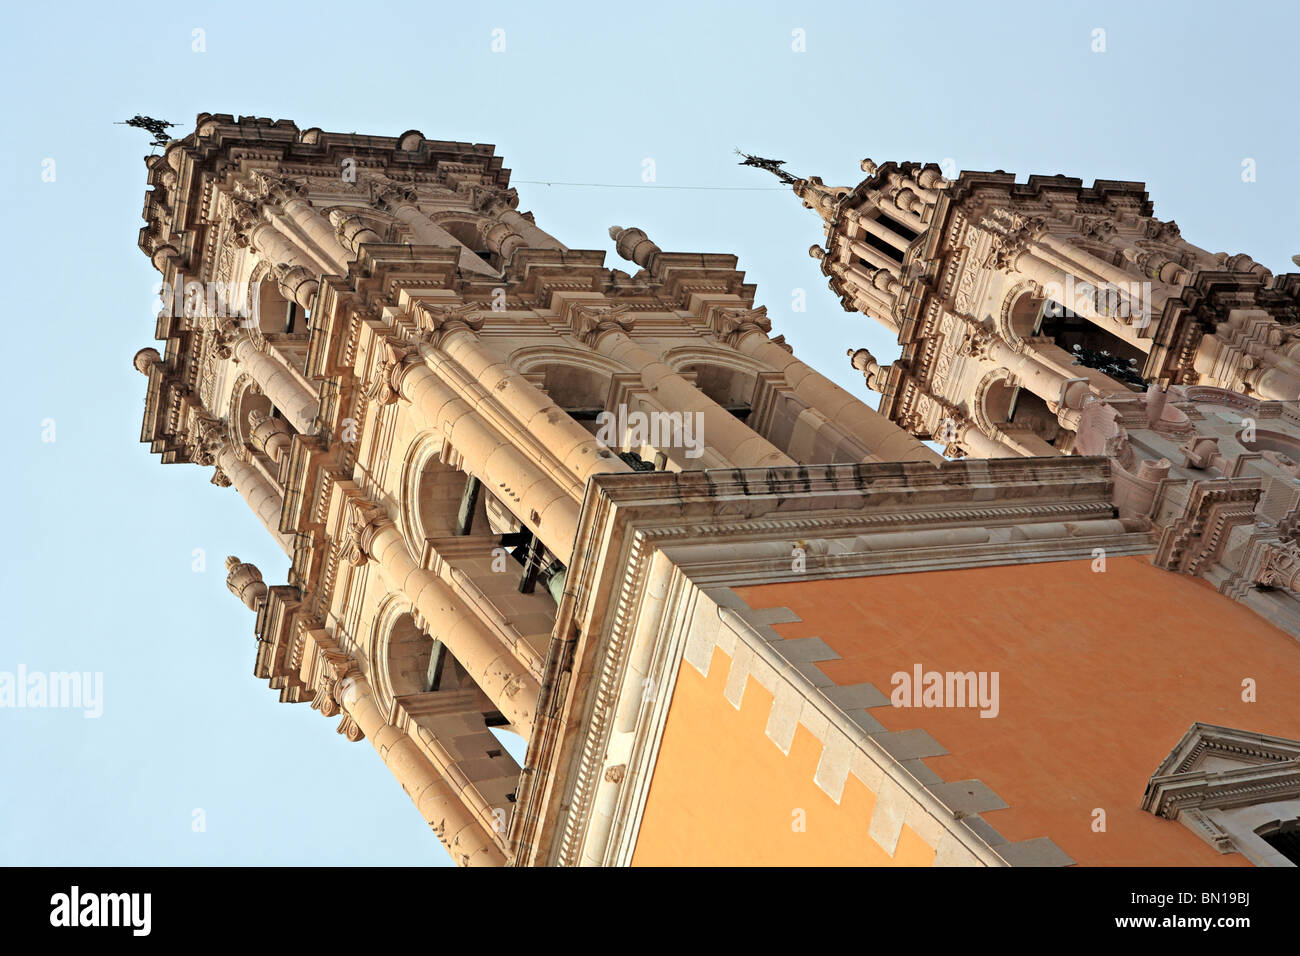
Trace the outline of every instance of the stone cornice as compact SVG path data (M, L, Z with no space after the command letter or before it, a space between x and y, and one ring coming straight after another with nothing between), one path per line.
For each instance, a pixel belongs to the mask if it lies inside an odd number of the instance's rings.
M566 588L548 658L532 751L535 770L521 791L513 838L520 848L516 863L574 863L583 843L591 802L603 776L603 756L624 672L631 634L643 604L649 561L662 551L693 583L725 581L729 572L748 582L772 570L771 544L813 538L843 539L895 531L923 532L925 528L957 528L1100 522L1106 528L1037 551L1039 561L1090 557L1099 540L1119 554L1150 549L1148 534L1119 529L1110 502L1109 462L1095 457L948 462L937 468L925 463L902 463L600 475L589 484ZM817 577L881 573L880 563L914 550L909 570L1006 562L999 539L955 556L953 548L916 549L906 543L838 555L836 567L817 565ZM700 558L672 551L675 542L712 551Z

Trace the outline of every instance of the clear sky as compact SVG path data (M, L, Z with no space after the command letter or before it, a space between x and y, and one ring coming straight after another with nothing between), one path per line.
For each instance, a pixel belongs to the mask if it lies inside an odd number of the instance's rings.
M844 352L865 345L887 362L899 347L864 317L842 312L806 249L822 238L819 221L786 192L762 172L737 167L733 148L786 160L794 173L854 185L860 159L936 161L958 168L1146 181L1158 216L1177 219L1186 238L1212 251L1244 252L1278 272L1300 251L1300 141L1294 3L861 4L693 3L645 4L280 3L194 5L25 3L8 9L0 50L8 97L0 159L0 248L8 265L6 453L0 484L6 506L0 672L102 672L102 717L87 720L79 710L0 708L0 864L447 864L446 856L367 741L351 745L308 705L287 706L253 674L253 616L223 586L227 553L258 563L269 585L284 582L287 562L233 490L210 486L211 468L161 465L139 441L145 380L130 367L134 352L153 343L156 274L136 245L145 188L146 133L113 124L138 112L176 122L183 136L199 111L294 119L300 127L391 136L416 128L429 137L495 144L536 221L572 248L606 249L608 266L636 271L613 253L609 225L639 225L666 251L734 252L796 354L867 397ZM807 311L791 311L798 289L807 291Z

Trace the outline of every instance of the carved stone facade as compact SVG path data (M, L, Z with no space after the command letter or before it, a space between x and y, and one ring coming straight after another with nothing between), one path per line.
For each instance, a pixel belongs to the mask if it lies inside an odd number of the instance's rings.
M881 393L880 410L916 436L941 443L950 457L1102 455L1113 458L1121 516L1152 521L1167 542L1156 557L1165 566L1211 578L1216 586L1300 637L1300 606L1283 563L1299 515L1291 500L1300 456L1300 274L1274 275L1246 255L1211 254L1184 239L1175 223L1157 220L1142 183L1032 176L1022 185L1006 173L965 172L948 182L933 165L866 162L869 176L853 189L825 187L817 177L794 180L793 191L825 220L826 247L812 250L844 308L876 318L899 336L901 358L884 367L865 348L848 352L869 389ZM1222 550L1226 537L1192 561L1172 557L1189 528L1202 526L1195 509L1232 482L1250 485L1261 510L1244 503L1234 523L1250 529L1250 544Z
M965 317L934 311L951 375L977 368L984 391L1051 380L1064 419L1105 447L1097 457L1030 459L1051 422L1022 422L991 438L959 397L917 388L905 409L911 434L794 357L728 255L665 252L637 227L609 231L636 274L606 268L602 252L567 248L523 213L492 146L431 140L414 130L397 137L332 134L279 120L200 114L194 131L151 159L141 246L171 288L197 287L201 308L162 310L155 331L163 352L142 348L134 364L149 379L142 439L165 461L214 466L213 484L236 489L288 556L286 583L268 586L257 567L229 558L229 589L256 614L255 672L287 703L311 703L349 741L369 740L457 865L619 865L661 843L672 806L670 765L690 749L663 743L681 721L692 671L707 672L714 651L734 658L726 699L738 709L749 680L775 696L763 744L789 753L803 726L824 750L811 785L834 802L859 785L877 795L870 858L885 864L1069 865L1056 833L1004 834L979 815L1010 804L979 781L950 781L918 764L935 750L927 734L890 733L864 710L881 702L868 685L839 686L815 665L832 659L819 639L783 640L770 625L792 618L747 607L735 589L761 585L807 587L1092 560L1099 549L1115 560L1165 549L1157 519L1182 485L1163 483L1142 510L1146 486L1112 478L1115 460L1142 473L1142 435L1128 428L1140 410L1114 405L1118 420L1092 421L1091 378L1052 370ZM925 233L947 185L934 169L883 166L896 225L860 220L851 238L872 268L839 261L832 279L872 310L907 298L912 329L927 304L914 279L987 299L989 282L880 263L880 244ZM1249 505L1280 506L1281 496L1236 478L1182 508L1168 563L1235 573L1231 587L1285 589L1293 579L1291 552L1279 536L1244 536ZM954 238L959 260L1015 265L1043 238L1045 216L989 210ZM917 438L942 426L973 457L996 448L1002 459L944 462ZM1188 446L1192 470L1222 469L1235 450L1220 443ZM912 360L883 369L867 354L854 359L891 396ZM843 195L807 181L800 195L827 215ZM504 751L489 727L527 740L526 771ZM1172 416L1160 439L1185 443L1193 434ZM747 849L717 836L715 850L743 863ZM741 745L696 725L691 740Z

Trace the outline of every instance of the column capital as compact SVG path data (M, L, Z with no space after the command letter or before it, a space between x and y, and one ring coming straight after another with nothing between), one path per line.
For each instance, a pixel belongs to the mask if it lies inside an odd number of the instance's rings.
M476 334L482 329L485 321L478 306L470 303L442 304L418 303L414 310L418 330L423 333L426 341L435 347L439 347L444 339L451 334L458 331Z
M387 405L396 402L400 396L399 380L402 369L409 361L419 357L413 349L389 339L384 341L376 357L370 383L365 392L369 399L382 405Z
M575 335L590 347L595 348L598 341L608 332L628 332L633 327L635 319L629 312L629 306L622 304L614 306L585 304L581 302L574 302L569 311L569 325Z
M1261 586L1281 588L1294 592L1300 592L1300 545L1293 541L1277 541L1266 544L1261 550L1259 562L1253 576L1253 582Z
M375 503L359 498L350 498L346 504L344 545L343 552L346 561L353 567L359 567L374 555L372 549L375 537L382 527L392 523L386 511Z
M276 203L283 204L295 198L299 198L306 190L305 184L287 177L259 171L253 174L253 178L262 197Z
M757 333L766 338L771 330L771 322L766 313L766 307L761 306L756 308L724 308L714 313L712 324L715 334L730 346L737 347L742 339L752 333Z

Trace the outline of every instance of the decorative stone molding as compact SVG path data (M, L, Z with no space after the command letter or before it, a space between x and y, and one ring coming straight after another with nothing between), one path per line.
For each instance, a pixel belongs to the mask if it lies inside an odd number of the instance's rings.
M206 413L199 413L194 415L189 427L186 445L191 461L202 466L214 465L220 448L226 443L228 437L225 422Z
M984 263L984 267L1002 270L1012 269L1020 255L1026 251L1030 245L1048 233L1047 221L1041 216L1029 217L1000 207L993 210L993 217L983 217L980 224L991 238L991 249L988 260Z
M1265 545L1253 577L1255 583L1262 586L1282 588L1294 592L1300 592L1300 544L1291 539Z
M1202 574L1217 561L1230 531L1236 526L1255 524L1255 508L1262 492L1259 479L1219 479L1195 482L1188 494L1185 507L1179 515L1165 525L1152 564L1182 573L1196 575Z
M1300 808L1300 741L1197 722L1191 727L1148 781L1141 808L1163 819L1181 822L1221 853L1241 852L1258 865L1291 865L1256 835L1260 823L1279 813L1290 820Z

